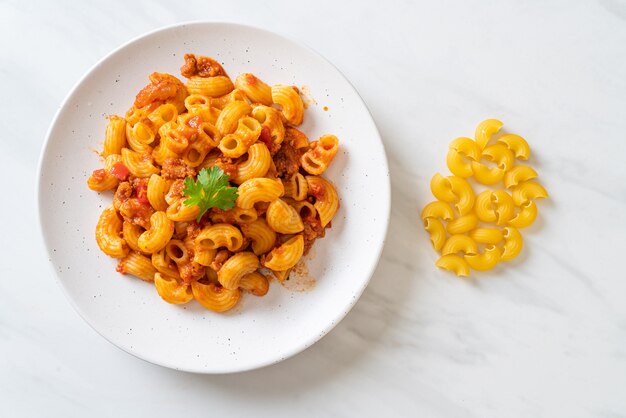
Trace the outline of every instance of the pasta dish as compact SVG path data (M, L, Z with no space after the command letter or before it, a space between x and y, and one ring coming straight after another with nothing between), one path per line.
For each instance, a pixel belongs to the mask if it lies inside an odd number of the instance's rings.
M271 275L281 281L287 280L291 270L317 239L323 237L339 207L339 197L333 184L322 176L338 151L338 138L330 134L311 141L297 127L303 122L305 107L297 87L282 84L269 85L250 73L239 74L233 81L218 62L209 57L186 54L181 73L187 80L186 84L173 75L154 72L149 77L150 83L140 90L133 105L124 116L110 116L103 145L104 168L96 169L88 180L88 188L98 192L113 191L113 202L104 209L96 225L96 242L104 253L119 260L117 271L155 284L156 291L167 303L182 304L194 299L207 309L221 313L235 307L244 291L260 297L268 292Z

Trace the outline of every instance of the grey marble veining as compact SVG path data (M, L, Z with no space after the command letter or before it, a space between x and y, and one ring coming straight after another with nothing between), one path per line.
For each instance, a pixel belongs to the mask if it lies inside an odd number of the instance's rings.
M0 416L123 416L119 413L159 416L290 416L589 417L626 417L626 278L622 261L626 253L626 47L626 3L618 0L590 2L417 2L399 1L382 7L376 2L324 2L306 5L295 2L88 2L0 2L0 115L0 187L5 196L0 211L5 227L0 242ZM278 365L237 375L201 376L172 371L137 360L102 340L74 312L49 272L36 223L33 188L38 155L47 127L64 96L84 72L110 50L148 30L185 20L235 21L272 29L307 43L328 58L351 80L370 108L384 140L391 168L393 205L387 243L373 280L354 309L330 334L308 350ZM488 116L502 119L506 128L527 138L534 154L531 160L552 197L539 205L538 223L523 231L526 244L520 259L464 281L434 268L435 255L419 220L420 209L431 199L428 181L436 171L445 171L446 146L454 137L471 135L477 123Z

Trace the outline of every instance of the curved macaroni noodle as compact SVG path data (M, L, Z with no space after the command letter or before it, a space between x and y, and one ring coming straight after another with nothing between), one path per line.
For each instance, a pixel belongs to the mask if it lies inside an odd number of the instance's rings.
M266 178L255 178L244 181L238 188L238 197L236 201L237 206L244 209L252 209L256 203L263 202L272 202L284 194L284 188L280 180L274 180Z
M115 258L122 258L128 254L128 247L124 239L120 237L120 233L122 232L123 224L114 207L111 205L104 210L100 216L96 228L96 241L100 249L106 254Z
M153 174L160 174L160 169L154 166L151 155L149 154L141 154L126 148L121 149L122 163L127 167L131 174L137 177L149 177Z
M480 159L481 151L477 143L472 139L464 137L459 137L450 144L446 160L449 170L455 175L464 178L472 176L473 172L471 161L477 161Z
M504 186L507 188L511 188L516 186L523 182L536 178L538 175L536 171L532 167L524 165L519 165L514 167L510 170L505 173L504 180Z
M258 103L269 106L272 106L272 92L270 86L265 83L254 75L250 73L241 73L235 80L235 87L241 90L252 103Z
M161 273L157 272L154 277L155 285L157 292L162 299L171 304L185 304L194 298L191 286L188 284L181 281L174 277L170 277Z
M501 260L506 261L511 260L517 257L521 251L523 246L523 240L522 236L516 228L512 227L504 227L504 244L502 250L501 256Z
M150 216L150 228L141 234L137 243L142 252L151 254L165 247L173 235L174 227L173 222L169 220L164 211L157 211Z
M251 112L251 108L249 104L243 101L233 101L224 107L217 120L215 126L220 134L225 135L232 133L236 130L240 119L250 114Z
M449 237L442 248L442 255L455 254L459 252L463 252L465 254L476 254L478 251L477 243L473 239L466 235L458 234Z
M474 178L480 183L486 185L491 185L495 184L499 182L503 179L505 173L504 169L497 167L489 167L479 162L472 161L472 167Z
M171 181L166 180L157 174L152 174L148 182L147 189L147 197L149 202L154 209L160 211L165 211L169 206L165 200L165 196L169 190L171 186Z
M515 160L514 155L506 146L500 143L490 145L485 148L482 153L482 157L496 164L498 168L506 171L512 168Z
M309 194L315 198L314 206L319 216L322 227L326 227L334 217L339 207L339 197L334 186L328 181L322 177L316 176L306 176Z
M111 170L116 164L121 162L121 156L118 154L112 154L105 158L105 169L96 170L89 178L87 183L89 188L92 190L100 192L113 189L117 187L119 183L119 179L111 174Z
M155 128L157 130L166 123L175 122L178 116L178 111L176 106L170 103L165 104L161 105L149 114L148 117L152 124ZM144 142L149 144L151 142ZM154 138L151 139L154 140Z
M169 258L166 253L165 248L153 253L151 257L151 261L153 265L158 271L164 275L180 279L180 275L177 266Z
M477 227L479 221L477 215L471 211L470 213L466 214L448 222L446 228L448 233L453 234L451 235L465 233Z
M282 121L280 111L271 107L260 105L258 105L252 108L252 116L270 131L270 138L273 146L278 146L283 142L286 131Z
M548 193L544 187L537 183L532 181L528 181L520 184L514 187L512 191L512 199L516 206L521 206L529 201L548 197Z
M279 85L275 85L271 87L272 102L281 106L283 115L290 124L296 126L302 123L304 112L304 105L296 89L291 86Z
M285 196L293 199L296 201L301 201L305 200L308 194L308 184L305 177L300 173L296 173L287 179L284 184Z
M492 190L487 190L480 193L476 199L475 211L479 219L484 222L494 222L498 225L505 225L514 215L514 202L510 195L505 190L490 191Z
M257 255L263 254L271 250L274 246L276 239L276 234L274 230L270 228L265 219L261 218L251 223L240 226L244 236L252 241L252 246L253 252Z
M304 240L302 235L296 235L274 249L266 255L263 264L266 268L276 271L284 271L292 268L298 261L302 257L304 249Z
M450 176L448 179L450 183L452 192L455 196L455 206L461 216L468 214L473 209L475 201L475 196L472 187L465 179L455 176Z
M338 140L336 136L332 135L324 135L317 141L312 142L310 145L310 149L303 154L301 158L301 164L305 171L313 175L321 175L328 167L337 153L338 149Z
M512 134L507 134L498 138L498 142L502 143L508 147L514 154L517 159L524 160L528 160L530 156L530 148L528 144L525 139L518 135Z
M138 252L142 252L138 245L138 239L140 235L144 232L143 228L128 221L124 221L122 231L123 238L130 249Z
M291 206L281 199L279 198L270 203L266 213L266 219L269 226L276 232L284 234L294 234L300 232L304 229L304 225L296 209Z
M431 191L434 196L439 200L450 203L450 202L454 202L457 198L452 190L452 186L450 181L448 177L445 177L438 173L436 173L432 178L430 184Z
M436 251L440 251L444 245L447 238L446 234L446 230L444 226L441 221L436 218L424 218L424 224L425 230L429 233L431 242L433 247Z
M227 94L233 90L234 86L230 78L226 76L202 77L193 76L188 81L186 86L189 93L212 97L219 97Z
M454 212L452 207L446 202L438 201L434 201L426 205L423 210L421 216L422 219L431 218L444 219L442 220L450 221L454 219Z
M476 270L481 271L485 271L491 269L497 265L500 260L501 256L500 250L496 246L492 245L487 245L485 249L484 253L478 254L466 254L464 257L470 267Z
M272 162L272 157L266 145L262 143L255 143L247 150L248 154L247 158L243 163L238 164L236 173L232 180L236 184L240 184L251 179L266 176Z
M269 283L266 277L260 273L255 271L246 275L242 277L239 284L240 288L249 292L256 296L263 296L268 293L269 287Z
M125 119L118 116L110 116L106 130L103 148L102 156L106 158L110 155L115 154L120 154L122 149L126 146L126 131L125 127L126 123Z
M232 225L224 223L219 223L204 228L195 239L195 244L200 248L207 250L214 250L222 247L226 248L230 251L236 251L243 245L243 237L241 231L236 227Z
M185 197L174 200L168 207L166 211L166 215L170 220L178 222L192 221L196 219L200 213L200 209L197 205L193 205L189 206L184 204Z
M504 123L496 119L488 119L483 121L477 126L475 134L475 138L476 142L481 150L485 148L488 143L493 135L499 132Z
M537 209L536 205L533 201L529 201L522 204L519 212L507 223L510 225L519 229L527 227L531 225L535 220L537 216Z
M234 290L238 288L241 280L244 276L255 271L259 266L259 259L253 252L239 252L230 257L223 265L221 269L217 273L218 280L223 287L227 289Z
M478 243L487 244L492 244L494 245L500 243L503 239L503 234L501 230L496 228L490 228L480 227L482 228L477 228L470 232L469 236Z
M437 260L436 265L438 267L445 270L452 271L458 276L466 277L469 276L470 269L469 265L465 259L455 254L449 254L441 257Z
M128 255L120 260L116 270L122 274L130 274L143 280L149 282L153 282L156 271L157 272L156 268L152 264L150 258L143 255L138 252L130 251Z
M199 281L194 281L191 285L194 298L205 308L217 312L224 312L233 308L240 299L241 293L239 289L229 290L215 283L202 283Z

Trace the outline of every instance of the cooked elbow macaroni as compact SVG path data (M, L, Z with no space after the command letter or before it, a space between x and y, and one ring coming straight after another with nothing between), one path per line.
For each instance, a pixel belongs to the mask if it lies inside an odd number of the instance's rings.
M96 192L114 191L113 204L104 209L96 225L96 242L105 254L118 259L117 271L153 283L159 297L171 304L184 304L194 299L208 310L222 312L232 309L246 292L259 297L268 293L271 276L283 282L316 239L324 236L341 204L335 186L322 176L338 153L339 141L335 135L324 135L312 142L295 127L303 123L305 107L296 86L266 83L251 73L242 73L232 81L218 62L210 58L187 54L181 72L187 79L186 83L168 74L152 73L149 84L139 92L133 105L124 116L111 116L106 129L103 150L104 168L95 170L86 183ZM238 193L232 209L210 208L205 214L200 204L187 205L185 179L197 180L199 171L218 166ZM450 183L451 203L437 202L424 211L425 222L432 224L433 243L440 249L447 241L444 222L456 218L452 205L465 209L473 197L464 184L452 179ZM459 152L479 160L481 151L465 144L459 147ZM474 213L456 219L458 233L465 231ZM515 235L507 235L510 248L506 254L512 257L515 247ZM528 218L521 210L516 217L516 224L523 224ZM521 189L517 192L522 199L534 195L531 190ZM520 172L510 180L521 182L529 176ZM512 155L512 143L500 146Z
M433 176L430 183L431 191L437 200L425 205L421 217L434 249L443 255L435 263L438 268L454 272L458 276L468 276L471 269L482 271L492 269L500 262L512 260L518 256L523 246L523 239L519 229L530 226L537 217L537 208L535 200L549 197L546 189L534 180L539 174L529 165L516 165L517 160L529 160L530 149L525 139L515 134L499 134L503 124L497 119L487 119L477 126L474 140L464 137L458 138L449 145L446 163L453 175L447 177L438 173ZM471 184L466 180L471 178L484 185L493 185L503 182L504 188L495 190L487 189L475 195ZM488 227L487 223L493 223L495 227Z

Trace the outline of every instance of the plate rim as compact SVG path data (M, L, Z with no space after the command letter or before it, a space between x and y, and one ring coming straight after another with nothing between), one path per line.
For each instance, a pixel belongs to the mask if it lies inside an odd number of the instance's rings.
M221 20L191 20L158 27L143 33L123 43L106 54L88 69L74 84L59 105L47 129L37 163L35 190L35 201L37 208L37 222L40 238L46 250L48 268L53 272L54 279L75 311L90 328L112 345L133 356L148 363L176 370L199 374L230 374L259 369L279 363L308 349L332 331L348 314L354 307L369 284L381 258L388 237L391 212L391 176L387 154L384 143L372 114L365 101L351 82L338 67L306 43L278 32L253 25ZM367 276L353 298L349 298L338 315L324 327L323 332L314 334L293 349L278 358L267 361L260 361L254 365L217 372L202 368L179 367L164 361L145 358L130 349L118 344L100 331L87 317L77 302L71 296L63 281L59 276L52 260L51 248L44 226L42 200L43 189L42 174L43 165L50 145L52 132L56 126L62 111L66 108L68 103L86 79L109 58L131 45L156 34L178 28L205 25L229 25L237 28L250 29L279 37L308 51L331 66L343 79L360 100L366 110L382 150L383 169L386 174L386 194L376 197L385 199L384 224L382 238L376 245L375 255L370 263L369 272Z

